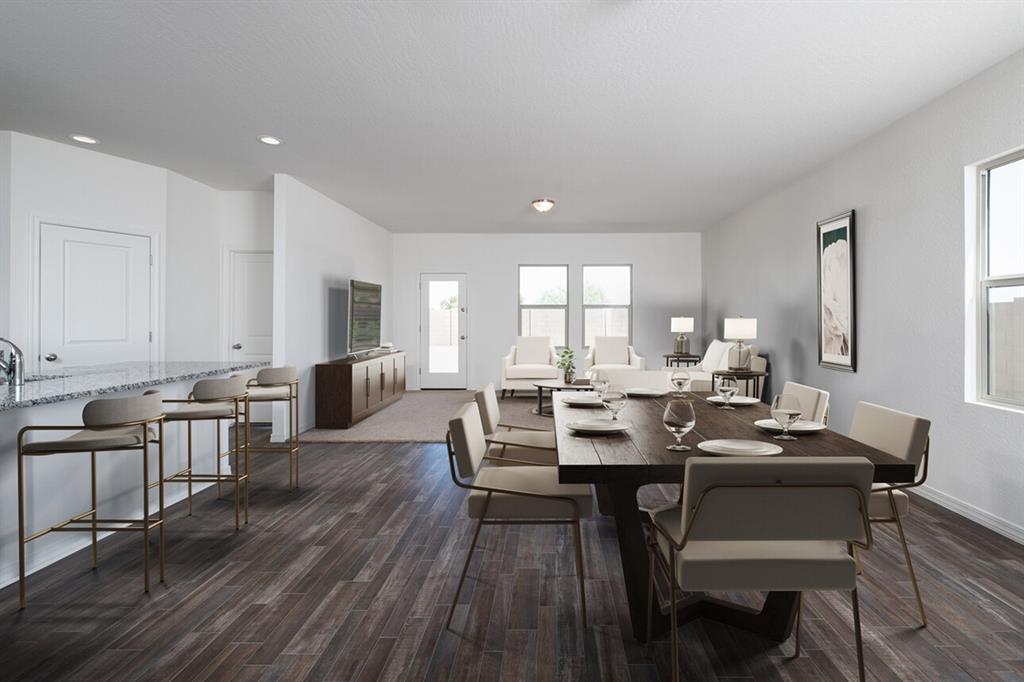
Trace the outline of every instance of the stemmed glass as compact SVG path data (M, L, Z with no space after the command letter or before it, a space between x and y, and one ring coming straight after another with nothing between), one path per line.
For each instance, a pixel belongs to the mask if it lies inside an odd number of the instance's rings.
M695 427L695 415L692 400L670 400L666 406L663 416L663 423L668 431L676 438L675 444L667 445L666 449L672 451L688 451L692 448L682 444L682 438Z
M799 401L795 396L786 394L779 394L774 397L770 410L771 415L776 422L781 426L783 430L781 434L773 436L774 439L783 440L796 440L796 437L789 434L789 428L802 417L802 413Z
M602 403L612 416L612 420L617 420L618 415L626 405L628 398L626 392L621 386L615 385L610 385L604 391L602 395Z
M686 392L690 390L692 380L688 371L680 369L673 372L670 379L671 383L675 389L675 397L683 397Z
M599 370L590 369L587 373L587 377L589 380L591 385L598 396L602 397L609 385L609 381L605 378Z
M738 386L736 380L731 377L720 377L716 389L716 393L721 397L723 404L717 409L730 410L736 409L729 404L731 400L738 392Z

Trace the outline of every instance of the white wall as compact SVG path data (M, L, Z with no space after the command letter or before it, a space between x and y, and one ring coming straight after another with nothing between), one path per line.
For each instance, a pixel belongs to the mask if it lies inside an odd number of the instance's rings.
M569 264L569 343L577 352L580 367L582 359L582 264L633 264L633 338L636 351L647 358L648 367L663 366L663 353L672 351L675 335L670 332L670 316L694 315L697 326L690 349L700 351L701 234L681 232L664 234L395 234L394 239L394 343L407 352L409 387L419 388L419 279L421 273L465 273L467 277L468 386L472 387L498 381L500 361L517 338L517 269L520 264Z
M1024 415L964 402L964 319L965 313L964 166L1024 144L1024 53L1018 53L884 130L796 182L752 204L705 234L704 260L707 336L711 336L726 315L740 314L758 318L758 345L770 354L776 390L789 378L832 392L831 426L844 433L849 428L855 403L865 399L932 419L932 456L926 495L1024 541ZM817 366L815 222L852 208L856 210L856 258L858 371L853 374L824 369Z
M10 233L11 145L12 134L8 131L0 131L0 337L7 337L9 332L10 315L9 311L10 281Z
M300 373L300 427L304 430L313 427L315 411L313 365L339 355L331 347L330 340L340 331L331 327L333 317L328 308L329 289L347 285L352 278L383 284L382 336L386 339L391 334L392 306L393 297L389 291L392 278L392 234L361 216L287 175L274 175L274 364L294 364ZM282 422L275 419L275 439L281 436Z

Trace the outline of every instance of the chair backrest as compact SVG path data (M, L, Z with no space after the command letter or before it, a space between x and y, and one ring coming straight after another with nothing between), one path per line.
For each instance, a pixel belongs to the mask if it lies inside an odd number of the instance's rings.
M916 466L921 462L928 439L930 420L907 413L866 402L858 402L855 409L849 437L909 462Z
M494 434L497 430L500 419L500 412L496 392L493 383L489 383L483 388L474 393L474 399L478 407L483 430L486 435Z
M605 379L611 384L618 384L627 389L634 388L663 389L667 390L671 389L671 371L667 370L613 369L600 370L601 378Z
M238 374L225 378L201 379L193 385L192 394L193 398L198 401L214 401L227 399L246 395L246 379Z
M286 384L296 380L297 374L295 366L283 366L277 367L266 368L259 370L256 376L256 380L259 385L273 385Z
M449 421L450 455L454 457L460 478L474 477L477 472L488 447L484 434L478 408L476 402L470 402L463 405Z
M524 364L540 364L549 365L551 358L551 343L550 336L519 336L516 341L515 364L519 365Z
M595 336L593 350L593 364L609 364L630 365L629 341L628 337L622 336Z
M783 394L795 396L799 401L803 418L812 421L822 423L827 413L830 392L793 382L787 381L783 387Z
M731 344L714 338L707 346L704 357L702 358L701 365L705 371L710 372L719 369L725 369L721 365L724 355L727 365L727 352Z
M875 467L864 457L823 457L721 458L691 457L686 461L682 503L682 521L684 530L693 521L687 540L760 541L867 541L869 531L866 527L866 501L870 492Z
M83 423L86 427L104 427L148 420L158 418L164 413L161 394L157 391L147 391L144 395L113 398L103 398L88 402L83 409L82 417Z

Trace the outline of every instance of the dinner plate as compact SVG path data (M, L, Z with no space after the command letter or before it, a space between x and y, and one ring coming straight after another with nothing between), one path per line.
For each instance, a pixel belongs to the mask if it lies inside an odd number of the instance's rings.
M821 423L801 419L790 426L789 431L793 433L811 433L826 430L827 426ZM783 429L779 423L773 419L762 419L754 422L754 425L771 432L781 433Z
M719 439L715 440L706 440L698 443L698 449L721 456L768 456L780 453L784 450L777 444L751 440L733 439Z
M756 397L735 395L729 402L730 405L737 406L744 406L753 405L758 403L761 401ZM724 404L724 399L720 396L715 395L707 398L708 402L715 404Z
M626 394L630 397L657 398L669 394L669 389L660 389L635 387L625 389Z
M590 419L567 423L567 428L577 433L592 434L612 434L624 432L630 428L632 424L623 421L607 419Z
M562 402L567 405L574 407L603 407L600 397L595 393L575 393L573 394L565 395L561 397Z

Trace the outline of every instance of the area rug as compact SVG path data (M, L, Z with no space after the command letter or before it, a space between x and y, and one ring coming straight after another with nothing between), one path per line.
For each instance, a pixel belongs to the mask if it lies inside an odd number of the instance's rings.
M372 442L444 442L448 419L465 403L473 400L473 392L458 390L431 390L427 391L409 391L400 400L347 429L313 429L300 434L300 441L309 443ZM532 427L550 429L554 426L551 418L536 416L529 411L536 406L536 397L515 397L499 401L502 422Z

